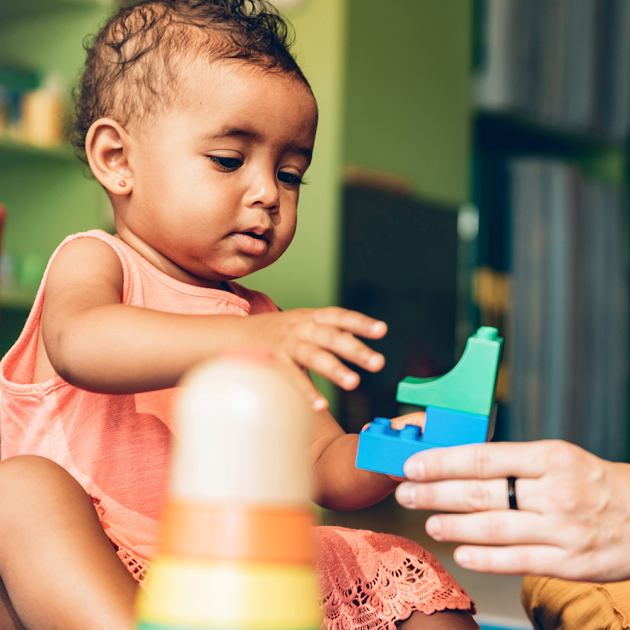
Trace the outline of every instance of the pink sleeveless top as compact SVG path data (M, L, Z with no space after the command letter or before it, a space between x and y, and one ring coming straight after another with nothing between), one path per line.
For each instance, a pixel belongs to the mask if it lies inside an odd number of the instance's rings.
M0 386L3 391L0 418L0 455L2 459L21 454L40 455L53 460L70 472L92 497L109 537L140 558L149 558L154 554L159 524L166 488L168 451L173 429L171 408L174 389L128 395L113 395L88 392L74 387L58 376L44 383L32 383L46 282L46 272L26 325L19 339L0 364ZM244 316L279 310L267 296L230 282L232 292L191 286L173 279L157 269L121 240L97 229L66 238L52 257L67 243L80 238L95 238L108 244L117 254L123 270L123 303L171 313L204 315L223 314Z

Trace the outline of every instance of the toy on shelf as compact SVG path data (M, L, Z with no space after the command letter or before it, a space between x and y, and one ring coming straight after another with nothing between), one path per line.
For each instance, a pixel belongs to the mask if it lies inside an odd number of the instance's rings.
M309 478L305 457L313 417L303 396L280 366L266 356L241 353L224 356L201 366L185 378L177 411L181 434L172 455L167 506L159 554L154 563L150 590L139 593L136 630L317 630L320 624L317 586L312 565L311 527L313 520L309 499Z
M496 408L493 402L503 343L496 328L482 327L468 339L464 353L457 365L448 373L440 377L430 378L407 377L399 383L396 398L398 402L426 407L426 419L424 432L417 425L408 425L400 430L393 429L389 419L377 418L360 434L356 463L357 468L403 477L403 464L409 457L417 452L431 448L483 442L491 438L493 433Z

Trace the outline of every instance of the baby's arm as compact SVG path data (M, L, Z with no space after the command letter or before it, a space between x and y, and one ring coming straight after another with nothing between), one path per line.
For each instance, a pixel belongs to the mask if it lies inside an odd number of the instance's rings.
M360 314L342 309L305 309L247 317L216 315L205 316L172 314L121 304L123 276L118 257L108 245L96 239L84 238L67 243L55 257L48 274L42 323L42 336L34 380L52 369L70 383L87 390L106 393L133 393L173 387L186 370L213 353L235 346L253 347L274 352L279 358L295 367L295 373L316 407L326 405L299 366L312 369L345 389L355 388L360 378L339 360L335 355L375 372L383 366L384 358L355 338L354 333L369 338L381 338L387 330L384 324Z
M327 409L316 414L314 438L309 448L309 458L312 463L313 501L324 508L339 510L351 510L369 506L379 501L392 492L401 481L385 475L355 468L355 462L359 436L355 434L346 434ZM424 412L415 412L391 421L402 426L409 424L424 426Z

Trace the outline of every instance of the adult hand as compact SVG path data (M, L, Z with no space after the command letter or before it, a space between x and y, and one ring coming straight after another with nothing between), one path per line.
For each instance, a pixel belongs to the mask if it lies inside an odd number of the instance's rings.
M454 559L462 568L489 573L544 575L583 581L618 581L630 578L630 465L603 460L574 445L562 441L551 440L526 443L487 443L429 450L418 453L407 460L404 469L407 480L396 489L397 501L406 508L465 513L432 515L426 522L426 531L436 540L469 543L456 549ZM516 477L517 510L509 509L506 477Z

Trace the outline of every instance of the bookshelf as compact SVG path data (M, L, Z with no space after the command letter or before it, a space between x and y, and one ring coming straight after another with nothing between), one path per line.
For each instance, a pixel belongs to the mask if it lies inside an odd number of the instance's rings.
M600 3L590 0L560 1L535 7L526 0L477 0L475 10L476 105L473 113L472 196L481 217L476 259L476 322L497 325L507 332L505 366L509 384L505 391L506 412L499 433L499 439L563 438L576 443L599 455L616 460L628 457L628 436L625 428L628 418L628 242L628 132L630 124L630 74L622 70L630 60L630 4L622 0ZM510 286L499 309L491 286Z

